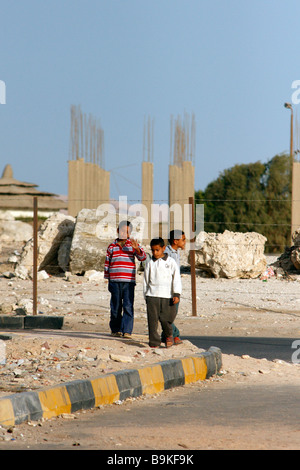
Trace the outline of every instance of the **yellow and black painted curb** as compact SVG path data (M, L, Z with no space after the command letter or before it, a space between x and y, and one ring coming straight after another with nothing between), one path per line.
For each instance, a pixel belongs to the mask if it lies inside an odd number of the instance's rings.
M171 388L207 379L218 372L222 365L222 357L220 348L211 347L208 351L180 359L168 360L138 369L128 369L101 376L93 379L78 380L51 387L38 391L31 391L10 395L0 399L0 426L13 426L28 421L35 421L52 418L63 413L73 413L80 410L89 409L121 400L131 397L136 397L147 394L155 394Z

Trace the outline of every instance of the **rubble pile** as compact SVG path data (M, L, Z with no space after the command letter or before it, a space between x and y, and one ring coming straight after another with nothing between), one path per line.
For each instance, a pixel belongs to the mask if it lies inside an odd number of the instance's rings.
M286 273L295 273L300 272L300 227L292 234L292 239L293 245L290 247L286 247L284 253L282 253L273 265L273 266L277 273L283 274Z
M107 246L116 237L116 217L111 220L107 218L100 220L96 209L82 209L76 218L57 213L48 218L40 227L38 233L38 270L40 279L46 279L48 275L56 275L64 273L70 273L76 275L83 275L87 272L97 277L103 270ZM255 232L240 233L226 230L222 233L214 233L200 232L196 239L195 260L198 273L216 278L239 279L253 279L258 278L265 273L267 266L266 256L264 252L266 239L263 235ZM10 259L13 271L4 273L8 276L16 276L21 279L32 279L33 249L33 239L29 238L20 252ZM293 233L293 246L286 249L273 266L275 273L300 271L300 228ZM189 258L182 252L183 270L189 270ZM138 239L140 235L138 225L133 236Z
M191 355L202 351L187 340L182 345L170 349L162 348L154 350L148 347L147 335L133 335L132 340L114 339L107 334L99 334L98 339L86 333L86 339L64 335L57 337L48 332L46 339L33 333L29 335L14 333L12 339L6 341L6 362L0 365L0 397L8 394L38 389L70 381L98 376L126 368L136 368L163 360L179 357L183 354Z
M264 247L267 239L259 233L253 232L243 233L231 232L227 230L222 234L201 232L196 239L195 262L196 268L203 270L209 273L212 277L234 279L236 278L247 279L257 278L265 271L267 264L266 258L264 254Z

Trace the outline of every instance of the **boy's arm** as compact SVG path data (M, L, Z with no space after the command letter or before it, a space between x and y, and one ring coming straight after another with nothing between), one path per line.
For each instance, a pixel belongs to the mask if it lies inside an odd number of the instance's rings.
M139 261L144 261L146 258L146 254L142 247L141 247L135 239L131 239L131 244L135 251L135 255Z
M173 290L172 288L173 293L173 297L177 298L178 300L179 301L182 290L182 286L180 272L179 268L176 262L174 260L173 282Z
M149 262L147 262L145 267L144 270L143 290L144 299L146 297L147 289L148 291L149 275Z
M110 263L112 252L110 245L107 250L106 255L104 267L104 279L109 279L109 273Z

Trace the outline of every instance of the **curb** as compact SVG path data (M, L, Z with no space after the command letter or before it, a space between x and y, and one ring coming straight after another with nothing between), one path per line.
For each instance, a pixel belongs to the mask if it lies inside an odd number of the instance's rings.
M94 379L78 380L47 388L43 390L34 392L24 392L0 398L0 425L7 426L13 426L28 421L37 421L43 419L49 419L64 413L73 413L80 410L89 409L108 404L131 397L136 397L147 394L155 394L167 389L207 379L221 370L222 362L221 350L216 347L210 347L208 351L180 359L168 360L138 369L129 369L101 376Z
M60 329L63 327L64 317L53 316L21 315L0 315L0 330L7 329L13 330L18 329Z

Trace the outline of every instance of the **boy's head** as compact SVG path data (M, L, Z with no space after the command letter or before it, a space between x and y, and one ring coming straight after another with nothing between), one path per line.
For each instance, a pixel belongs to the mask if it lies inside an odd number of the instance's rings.
M156 259L162 258L164 255L165 247L165 243L163 239L159 237L158 237L151 240L150 245L152 252L153 257Z
M173 230L170 232L169 241L170 245L175 249L177 250L178 248L183 249L185 248L186 240L185 233L181 230Z
M125 240L130 237L130 236L132 229L132 225L130 221L121 221L119 225L117 230L119 239L121 240Z

